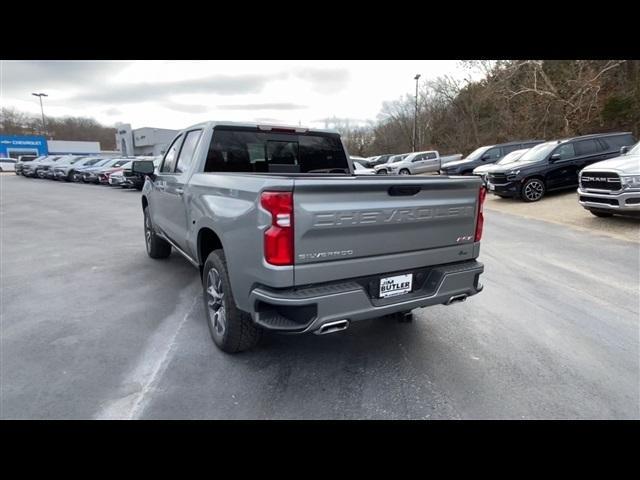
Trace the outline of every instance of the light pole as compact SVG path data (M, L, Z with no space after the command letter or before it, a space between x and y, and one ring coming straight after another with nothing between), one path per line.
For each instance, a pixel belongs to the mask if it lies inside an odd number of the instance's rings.
M421 75L417 73L414 79L416 82L415 106L414 119L413 138L413 142L412 151L415 152L416 150L416 143L417 123L418 101L418 81Z
M44 114L43 109L42 96L47 97L48 95L44 93L32 93L33 96L35 96L39 97L41 109L42 118L43 130L43 134L46 135L46 127Z

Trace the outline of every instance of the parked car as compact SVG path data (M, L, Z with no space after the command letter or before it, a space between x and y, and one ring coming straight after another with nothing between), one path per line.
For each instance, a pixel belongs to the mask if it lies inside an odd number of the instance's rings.
M358 156L350 156L350 158L352 161L356 161L360 163L361 165L366 167L368 168L369 163L367 159L367 158L362 157Z
M448 175L466 175L471 174L476 167L487 164L495 163L511 152L516 150L533 147L544 142L544 140L529 140L525 141L516 141L502 144L485 146L479 148L474 151L465 158L461 160L446 163L442 163L441 174Z
M442 165L455 161L459 160L463 158L463 155L459 153L460 154L453 154L442 156L440 157Z
M66 160L62 159L53 167L53 174L55 179L59 180L72 181L74 178L76 171L81 168L94 165L99 161L104 159L104 157L77 157L73 158L70 158Z
M124 163L117 162L112 168L104 169L98 172L98 182L101 184L111 184L109 180L110 180L111 175L115 173L122 172L125 167L131 167L132 161L130 160Z
M146 250L151 258L167 258L174 249L200 270L206 319L214 343L225 352L238 352L255 346L264 330L289 333L331 333L347 329L351 322L409 311L421 307L459 302L483 290L479 279L484 267L478 260L483 222L482 204L485 190L477 177L451 179L438 176L411 178L396 176L385 178L356 178L338 133L329 131L259 125L209 122L195 125L180 132L171 143L157 173L151 161L133 161L133 171L147 176L141 199ZM265 158L256 157L266 151Z
M29 166L29 174L35 178L45 178L47 172L52 165L56 162L62 158L62 156L48 156L42 160L37 162L33 161Z
M507 154L507 155L500 160L494 164L487 164L477 167L472 171L473 175L477 175L483 178L483 180L486 184L487 178L487 174L494 169L499 166L503 166L517 161L530 149L522 149L520 150L516 150Z
M369 157L372 158L369 163L371 167L373 167L386 163L389 159L391 157L395 155L393 154L385 154L377 156L373 157Z
M100 183L98 176L101 172L123 165L132 160L129 158L111 158L106 160L103 162L99 162L92 166L78 170L82 182L89 183Z
M133 172L131 163L127 163L121 167L121 171L117 171L111 174L109 178L109 184L115 186L119 186L123 188L135 188L138 190L142 190L142 189L146 176L138 173ZM156 157L136 157L135 160L145 159L152 160L157 171L157 169L162 158L162 156L158 156Z
M400 162L410 154L400 154L398 155L394 155L390 156L386 162L382 164L376 165L374 168L376 174L384 175L390 173L390 166L394 163Z
M33 157L32 155L26 155L24 156L20 156L17 161L15 165L15 171L16 175L22 175L23 173L23 167L25 163L34 162L36 162L42 160L46 158L46 156Z
M15 172L16 159L5 157L2 158L0 158L0 172L7 172L11 171Z
M487 184L489 192L504 197L518 197L527 202L539 201L547 191L568 188L575 188L578 184L578 172L589 165L619 155L620 147L634 145L635 139L629 131L619 133L594 134L546 142L533 147L517 161L507 165L498 166L488 173Z
M607 217L615 214L635 216L640 216L640 142L631 149L622 146L620 156L592 164L583 169L579 175L579 186L578 191L580 204L594 215L600 217Z
M353 161L354 168L354 173L357 175L375 175L376 171L372 168L368 168L364 166L358 161ZM353 160L353 156L352 159Z
M56 168L62 166L67 166L72 165L76 162L87 157L75 155L64 155L53 164L46 168L44 175L44 178L53 179L57 179L56 174Z
M405 156L401 161L391 163L387 165L388 169L388 173L392 174L407 175L434 172L438 172L441 166L440 157L438 151L433 151L414 152Z

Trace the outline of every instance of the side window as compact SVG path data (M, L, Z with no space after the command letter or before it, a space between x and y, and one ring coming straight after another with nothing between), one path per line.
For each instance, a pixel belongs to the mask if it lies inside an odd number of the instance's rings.
M419 154L421 155L417 155L412 161L412 163L414 162L418 162L424 160L425 156L424 154Z
M574 144L575 152L577 156L595 154L598 150L598 145L596 141L592 139L593 140L585 140L579 141Z
M437 157L436 153L432 152L428 153L427 152L425 159L430 160L436 159Z
M173 172L175 165L177 157L179 147L182 139L182 134L176 138L168 149L161 167L160 172Z
M575 152L574 147L572 143L567 143L558 147L553 153L554 154L559 154L560 156L560 160L564 160L567 159L572 158L575 156Z
M499 147L495 147L488 150L483 156L483 157L491 159L497 159L501 157L501 151Z
M179 154L175 171L178 173L183 173L187 171L193 160L193 156L201 136L202 130L194 130L187 133L183 144Z

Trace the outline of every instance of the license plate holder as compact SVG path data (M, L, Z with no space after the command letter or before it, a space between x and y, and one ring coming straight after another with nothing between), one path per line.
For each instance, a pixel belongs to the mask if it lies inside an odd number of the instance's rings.
M411 292L413 285L413 273L398 275L380 278L378 293L379 298L389 298L404 295Z

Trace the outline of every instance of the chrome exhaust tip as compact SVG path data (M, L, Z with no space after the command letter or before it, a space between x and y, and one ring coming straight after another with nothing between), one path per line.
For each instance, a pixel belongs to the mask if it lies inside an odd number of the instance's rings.
M321 335L338 332L339 331L346 330L349 326L349 320L341 320L327 323L323 325L318 329L314 333L318 335Z
M458 294L460 295L455 295L449 298L449 300L444 304L446 305L450 305L454 303L458 303L463 302L467 299L468 294Z

